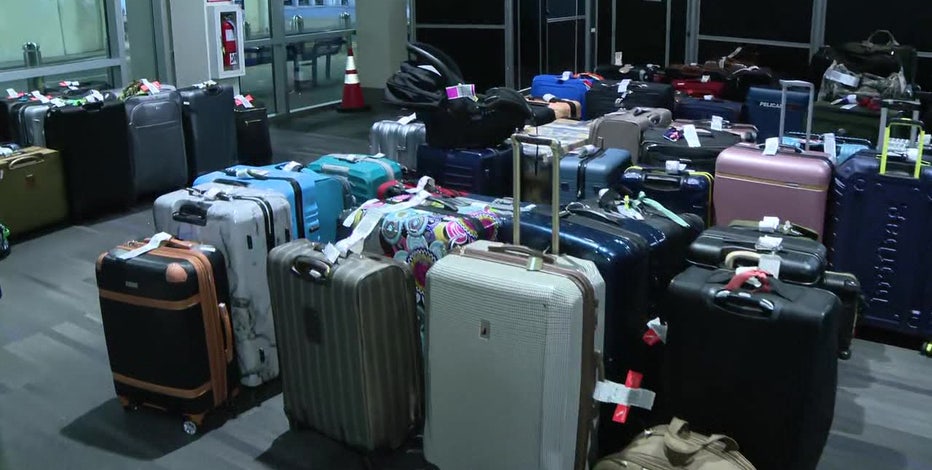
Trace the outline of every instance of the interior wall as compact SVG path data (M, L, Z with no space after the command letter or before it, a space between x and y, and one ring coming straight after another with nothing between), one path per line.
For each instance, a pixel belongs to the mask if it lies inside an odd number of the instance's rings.
M91 53L99 51L103 52L107 50L105 18L103 0L3 0L0 18L0 62L19 62L23 60L22 45L27 42L34 42L39 44L43 59L47 60L66 55Z

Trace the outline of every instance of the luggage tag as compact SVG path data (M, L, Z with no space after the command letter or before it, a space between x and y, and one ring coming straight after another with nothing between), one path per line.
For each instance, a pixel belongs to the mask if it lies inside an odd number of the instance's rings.
M162 232L153 236L147 244L143 246L121 254L117 256L118 259L123 260L131 259L137 257L154 250L160 247L162 243L171 239L172 235Z
M140 80L141 84L140 90L146 91L152 94L157 94L161 92L159 81L151 82L144 78Z
M629 372L625 385L620 384L605 380L597 381L593 395L593 399L602 403L608 403L651 410L654 404L656 393L650 390L643 389L639 388L642 375L635 372ZM618 418L626 419L627 415L626 411Z
M665 163L665 169L667 173L671 173L675 174L683 172L687 169L687 164L679 160L666 160Z
M776 231L779 226L780 222L779 217L767 216L762 218L762 220L758 222L758 227L759 231L763 232L772 233Z
M747 266L743 267L739 267L735 269L735 274L738 275L759 270L759 267L753 266ZM744 283L751 285L755 289L760 289L763 285L759 279L755 277L751 277Z
M59 83L60 88L61 87L65 87L69 89L70 90L78 90L78 87L80 83L77 81L63 81Z
M644 334L642 338L643 341L650 346L653 346L661 342L666 344L667 332L667 325L663 324L660 319L657 317L647 323L648 330Z
M764 254L760 256L757 268L769 274L775 278L779 279L780 269L782 260L780 256L775 254Z
M701 143L695 126L696 125L690 124L684 126L683 130L683 134L687 142L688 147L692 148L696 148L701 147Z
M765 147L763 151L763 155L772 156L776 155L779 149L780 139L777 137L773 137L765 139Z
M332 264L336 263L341 255L341 251L337 248L331 243L329 243L321 250L327 260Z
M841 72L842 71L836 70L830 70L825 73L824 78L833 81L840 83L852 88L857 88L860 82L860 78L859 76Z
M293 161L286 163L282 168L283 171L296 172L298 172L305 167L301 163L294 161Z
M832 162L837 162L837 150L835 134L833 133L827 133L823 135L823 151L828 154L829 157Z
M11 99L15 99L20 97L23 96L23 93L18 92L14 89L12 88L8 88L7 90L6 88L7 98Z
M713 101L715 97L712 95L704 95L703 98L706 101Z
M37 100L42 103L49 103L51 100L47 97L46 96L41 94L38 90L35 90L31 92L31 96Z
M643 376L643 374L629 370L625 382L625 386L634 389L640 389ZM626 422L630 409L630 407L626 405L618 404L613 414L613 421L623 424Z
M707 83L711 80L711 76L707 74L701 76L700 81L702 83Z
M243 107L247 109L254 108L252 103L253 99L250 94L245 96L240 94L234 97L235 104Z
M560 80L563 81L567 81L571 79L572 77L572 72L570 71L564 71L561 76Z
M626 195L624 198L623 202L617 205L616 209L620 217L637 220L644 220L643 214L635 208L632 205L630 197Z
M628 88L632 80L628 79L624 79L618 84L617 93L621 94L625 94L628 92Z
M446 87L446 94L448 99L452 100L466 98L476 101L478 100L475 90L475 85L471 84L458 84L458 85Z
M623 58L623 51L617 51L615 52L614 53L614 64L619 67L624 65Z
M398 123L403 125L407 125L416 120L417 118L417 114L415 113L410 114L410 115L402 117L397 120Z
M764 251L777 252L782 248L782 244L783 238L781 237L761 236L755 244L755 249L759 251Z
M51 105L57 108L63 107L67 105L65 101L60 98L54 98L50 101Z
M724 131L724 119L720 116L715 115L712 116L710 128L716 131Z

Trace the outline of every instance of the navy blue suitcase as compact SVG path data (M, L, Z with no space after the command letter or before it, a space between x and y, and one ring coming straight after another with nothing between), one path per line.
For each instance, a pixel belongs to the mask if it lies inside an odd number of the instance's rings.
M770 138L779 136L781 109L781 89L752 87L749 92L745 103L747 118L747 122L754 125L758 128L758 137L760 141ZM787 91L786 132L805 132L805 121L809 103L809 92Z
M710 120L714 116L718 116L729 122L741 122L743 106L741 103L715 98L707 100L702 98L686 97L682 97L676 104L674 115L674 119L697 120Z
M602 189L614 187L619 182L624 171L631 166L632 157L629 151L611 148L605 149L598 149L593 146L585 146L566 155L560 161L560 199L562 204L587 198L597 197Z
M877 158L877 151L866 150L856 154L836 168L830 207L831 220L827 241L830 248L829 257L833 270L852 273L860 281L867 304L861 315L865 325L927 338L932 336L932 277L921 275L932 262L932 251L928 250L928 240L932 227L932 167L890 156ZM921 128L922 122L897 119L890 122L892 126L912 126Z
M417 167L420 173L433 178L437 185L454 190L492 196L505 196L511 194L512 166L512 147L506 144L496 148L476 149L441 149L422 144L417 151Z
M641 192L660 203L665 207L676 213L691 213L700 217L708 227L712 224L712 190L713 176L709 173L704 172L684 171L669 172L662 168L634 166L625 171L618 188L635 197Z

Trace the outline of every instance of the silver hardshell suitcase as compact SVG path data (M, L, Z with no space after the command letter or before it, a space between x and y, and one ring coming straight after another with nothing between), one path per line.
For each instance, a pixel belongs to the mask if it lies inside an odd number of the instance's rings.
M50 107L48 104L36 103L20 108L19 124L20 124L19 134L21 138L23 147L33 146L46 147L45 132L45 119Z
M402 166L411 170L416 170L417 152L420 145L426 143L426 132L424 123L416 122L405 124L391 120L383 120L374 123L370 133L370 154L376 154L381 153L396 161Z
M149 95L132 96L126 99L125 106L127 115L130 157L133 161L135 192L137 196L157 194L184 187L188 180L187 160L182 122L182 101L178 92L171 90Z
M423 441L426 460L445 470L538 469L559 470L587 468L592 429L597 413L592 400L603 337L605 285L593 262L559 255L559 214L553 214L553 254L546 254L521 246L479 241L461 248L438 261L426 276L426 422ZM515 200L514 240L520 240L520 208ZM549 145L553 140L523 137L522 144ZM559 195L558 165L553 165L553 195ZM555 141L551 149L555 154L562 153ZM520 194L520 183L515 181L515 194ZM521 152L515 151L516 167Z
M266 269L268 252L277 245L287 242L291 226L290 205L284 196L275 192L209 183L160 196L154 203L155 230L168 233L178 238L213 245L225 255L230 288L231 313L242 385L257 386L279 376L278 356Z
M672 121L672 111L662 108L636 108L631 110L622 109L591 121L590 143L605 148L617 148L631 152L633 164L637 164L644 131L652 127L665 127L670 125Z
M281 364L284 409L292 430L310 427L333 439L365 451L394 449L402 445L421 415L422 393L414 277L408 266L383 256L352 254L328 259L322 245L305 239L299 239L275 248L269 255L268 275Z

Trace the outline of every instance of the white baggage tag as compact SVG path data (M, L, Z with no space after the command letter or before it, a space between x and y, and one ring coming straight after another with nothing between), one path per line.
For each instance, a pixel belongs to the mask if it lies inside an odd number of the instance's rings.
M169 233L162 232L153 236L147 244L141 247L124 253L117 256L118 259L123 260L131 259L142 255L158 248L162 243L171 239L172 237Z
M707 83L711 80L711 76L707 74L706 75L702 75L700 80L702 84L703 83Z
M283 171L290 171L295 172L299 171L304 167L301 163L293 161L287 163L282 167Z
M860 80L858 76L840 72L841 71L836 70L832 70L825 73L824 78L837 82L841 83L850 87L854 88L858 87Z
M561 80L564 81L570 80L572 77L572 72L568 71L564 71L561 76Z
M779 279L781 260L780 256L773 254L766 254L761 256L757 267L761 270L766 272L774 277Z
M724 121L721 116L713 115L711 121L711 129L717 131L723 131L724 127Z
M757 250L775 251L779 251L782 245L783 237L760 236L755 246Z
M235 176L239 178L254 178L257 176L264 176L268 174L268 171L264 170L251 169L241 168L236 171Z
M544 94L542 98L545 102L551 102L556 99L558 98L552 94L548 93L546 94Z
M638 388L630 388L623 385L609 381L597 381L593 395L593 399L599 402L617 404L642 408L651 411L656 397L656 393L650 390Z
M779 226L780 222L779 217L765 216L762 220L758 222L758 226L759 230L763 232L767 232L771 233L776 231Z
M340 250L335 247L332 243L329 243L323 248L322 252L326 258L330 263L334 263L338 260L341 255Z
M832 162L837 162L837 154L836 139L834 133L827 133L823 135L823 140L824 152L828 154Z
M841 109L848 110L852 109L858 106L858 104L856 103L851 103L853 104L848 104L841 106Z
M42 103L48 103L51 101L47 97L41 94L38 90L31 91L31 95Z
M703 98L706 101L710 101L714 100L714 96L712 95L704 95Z
M622 94L626 93L628 90L628 86L630 85L631 81L630 79L624 79L618 84L617 93Z
M665 163L665 170L670 173L678 173L685 170L687 167L687 165L678 160L666 160Z
M98 101L103 102L105 99L104 95L103 95L97 90L95 89L90 91L92 97L93 95Z
M684 126L683 130L684 136L687 142L689 148L694 148L701 147L701 143L699 138L697 132L695 125L689 124Z
M386 156L384 153L380 152L373 155L367 157L365 156L357 156L364 159L367 158L373 159L377 159L386 158Z
M204 199L211 200L216 200L223 191L219 188L215 187L211 187L202 195Z
M146 87L150 94L157 94L161 91L159 87L153 83L144 78L140 80L142 84Z
M370 199L362 204L357 209L352 212L345 218L343 222L343 226L347 228L352 227L358 212L367 206L380 202L382 202L378 199Z
M65 101L59 98L55 98L51 100L51 104L55 107L58 108L66 106L67 104Z
M417 119L417 115L416 113L412 113L412 114L402 117L396 121L399 122L397 123L404 125L410 124L412 122Z
M416 188L411 188L406 192L413 193L419 193L429 186L434 186L434 179L428 176L424 176L419 179Z
M777 137L767 138L765 142L765 147L763 151L763 155L773 156L777 154L779 147L780 139Z
M5 90L9 98L17 98L20 96L18 92L14 89L13 88L9 88Z
M660 340L661 342L666 343L667 333L668 326L662 323L658 317L651 320L647 323L648 328L654 332Z
M614 65L619 66L619 67L624 65L623 58L623 52L621 51L617 51L615 52L614 53Z
M252 108L254 107L252 103L244 96L240 94L234 97L236 104L238 104L242 106L247 109Z

